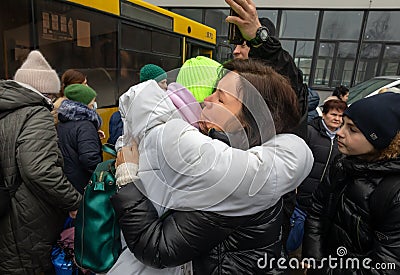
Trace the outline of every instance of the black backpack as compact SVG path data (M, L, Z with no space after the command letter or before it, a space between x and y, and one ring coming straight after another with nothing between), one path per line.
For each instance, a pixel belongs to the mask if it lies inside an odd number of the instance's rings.
M0 217L2 217L6 215L9 211L11 204L11 199L15 194L17 190L20 185L20 181L18 179L14 184L10 185L6 182L2 166L1 168L0 166ZM0 113L0 119L4 118L15 110L11 110L4 112Z

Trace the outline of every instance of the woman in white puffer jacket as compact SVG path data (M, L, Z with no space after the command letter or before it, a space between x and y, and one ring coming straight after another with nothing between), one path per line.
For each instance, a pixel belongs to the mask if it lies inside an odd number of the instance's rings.
M123 141L126 145L137 142L140 156L138 166L128 160L117 168L117 181L121 186L131 181L152 201L160 217L168 209L183 211L201 210L233 218L253 215L277 205L283 195L295 189L310 172L313 161L312 153L302 139L288 132L297 125L299 119L296 96L287 80L271 69L258 62L234 60L224 66L230 70L219 82L215 93L206 99L200 125L201 130L206 133L216 132L225 134L231 146L203 134L184 120L166 93L159 89L154 81L145 82L133 87L120 98L120 110L123 115L125 128ZM146 229L141 232L133 232L129 224L121 224L125 236L129 247L134 249L132 235L136 241ZM134 208L130 207L119 213L135 212ZM134 180L137 168L140 181ZM123 205L120 200L116 208L120 210ZM144 255L139 255L141 260L147 262ZM123 161L123 156L119 156L119 162ZM152 260L155 267L161 267ZM113 201L118 201L118 193Z

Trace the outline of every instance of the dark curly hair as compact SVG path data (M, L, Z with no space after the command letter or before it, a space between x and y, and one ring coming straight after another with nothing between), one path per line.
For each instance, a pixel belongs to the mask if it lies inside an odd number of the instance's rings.
M332 96L335 96L342 100L343 97L348 93L349 93L349 89L345 86L341 85L337 87L333 90Z

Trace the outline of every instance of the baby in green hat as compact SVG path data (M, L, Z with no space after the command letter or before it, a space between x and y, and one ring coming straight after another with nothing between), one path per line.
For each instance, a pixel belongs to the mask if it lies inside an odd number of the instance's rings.
M219 74L219 69L221 68L221 64L216 61L204 56L199 56L189 59L184 63L179 72L177 77L176 82L182 85L188 89L194 96L199 103L202 103L207 96L211 95L215 88L216 82L218 78Z
M143 82L149 80L155 80L162 89L166 91L167 89L167 75L165 71L160 67L156 65L152 64L148 64L144 66L143 66L140 71L140 82Z

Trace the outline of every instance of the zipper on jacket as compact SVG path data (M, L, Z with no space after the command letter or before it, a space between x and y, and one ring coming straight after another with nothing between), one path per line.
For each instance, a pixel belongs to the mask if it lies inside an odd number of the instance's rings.
M333 148L334 139L331 139L331 144L329 153L326 164L325 165L322 175L320 179L320 181L321 183L325 175L327 168L329 164Z
M357 242L358 240L359 249L362 249L360 241L359 233L359 229L360 221L361 219L359 215L357 218Z

